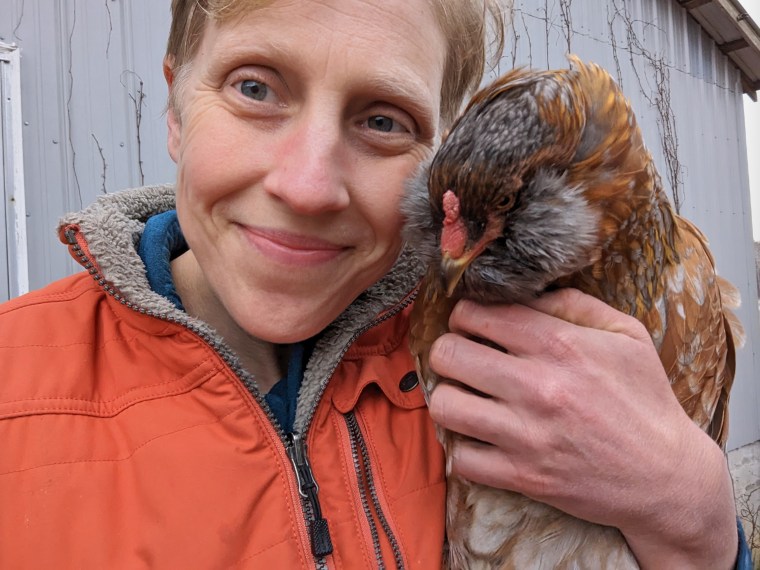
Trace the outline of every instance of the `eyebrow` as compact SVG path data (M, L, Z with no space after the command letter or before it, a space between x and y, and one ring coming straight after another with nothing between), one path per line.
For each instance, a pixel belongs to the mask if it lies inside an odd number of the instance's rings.
M435 113L432 103L424 94L430 91L424 83L412 75L401 77L397 74L393 75L381 72L369 76L364 80L362 85L370 93L382 100L386 99L408 110L420 124L421 130L428 130L430 136L434 136L438 117Z
M363 91L380 101L386 101L399 106L411 113L420 128L421 134L431 138L436 135L439 115L433 107L433 102L425 94L436 95L428 87L426 83L412 73L404 73L400 70L386 71L374 68L370 73L362 77L357 85ZM286 61L294 56L293 50L286 44L275 41L267 41L265 49L259 50L253 45L216 45L211 54L213 59L224 68L240 64L253 55L274 62Z
M214 46L210 52L210 59L214 61L216 65L223 67L237 65L241 64L252 56L261 57L265 59L280 58L293 54L285 47L280 45L276 42L268 42L265 49L259 50L255 44L242 45L238 43L231 46L218 43Z

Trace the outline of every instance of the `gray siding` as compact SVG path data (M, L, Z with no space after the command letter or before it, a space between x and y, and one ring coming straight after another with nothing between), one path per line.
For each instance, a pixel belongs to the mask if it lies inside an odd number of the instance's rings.
M738 373L732 400L731 448L760 439L760 391L757 385L760 332L750 217L749 188L741 89L737 71L675 0L609 0L598 2L563 0L516 0L513 29L499 70L516 65L564 67L568 50L611 69L633 102L647 140L665 181L676 187L682 214L696 222L710 239L720 272L740 287L745 302L739 314L748 331L748 343L738 356ZM90 202L100 194L140 184L173 181L174 168L166 153L166 127L162 114L166 93L160 67L169 21L169 1L148 0L60 0L56 2L0 1L0 39L21 45L25 169L28 218L30 282L33 289L77 269L52 232L60 215ZM140 102L140 78L145 98ZM137 110L143 112L138 129Z
M170 21L169 2L150 0L67 0L39 2L0 0L0 38L7 43L17 43L21 49L21 73L24 125L23 133L29 254L30 286L34 289L79 269L59 242L54 230L61 215L91 203L99 194L149 183L158 183L174 180L174 167L166 152L166 126L162 115L167 93L160 65ZM142 115L138 130L137 109ZM140 79L144 97L140 103Z

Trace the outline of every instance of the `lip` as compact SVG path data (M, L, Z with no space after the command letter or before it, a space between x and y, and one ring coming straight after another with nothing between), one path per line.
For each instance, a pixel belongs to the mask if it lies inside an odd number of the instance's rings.
M287 266L310 267L318 266L332 261L349 249L348 247L318 238L274 229L245 226L239 225L246 238L263 256L276 263Z

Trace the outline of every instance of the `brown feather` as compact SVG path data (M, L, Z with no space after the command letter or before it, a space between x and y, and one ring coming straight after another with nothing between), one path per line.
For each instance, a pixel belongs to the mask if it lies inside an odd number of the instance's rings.
M739 304L736 289L718 276L705 238L693 224L677 216L670 205L650 153L646 149L631 106L607 71L571 57L571 70L546 71L514 70L475 95L444 141L420 184L430 207L409 207L410 227L423 228L409 232L411 243L439 239L430 230L440 231L442 193L455 188L472 243L477 241L486 221L501 215L505 234L472 261L450 299L446 295L435 247L427 247L429 266L412 316L411 347L426 395L442 380L429 367L429 348L447 329L451 311L457 299L468 298L481 302L519 302L550 287L575 287L640 320L650 333L677 398L691 419L724 447L728 431L728 400L735 369L734 341L743 342L743 329L729 308ZM451 568L489 569L532 568L639 568L618 530L587 523L514 493L492 489L450 475L448 482L447 525ZM440 436L448 455L457 435L441 429Z

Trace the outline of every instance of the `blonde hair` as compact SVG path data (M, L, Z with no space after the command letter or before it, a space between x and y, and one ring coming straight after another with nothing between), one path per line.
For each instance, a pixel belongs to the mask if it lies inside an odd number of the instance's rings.
M444 127L451 125L466 98L478 87L491 57L500 57L504 43L504 20L499 0L430 0L448 45L441 91L441 119ZM196 54L206 23L212 21L223 23L250 11L268 5L272 0L172 0L172 20L166 53L174 78L175 83L170 91L169 107L179 112L184 72Z

